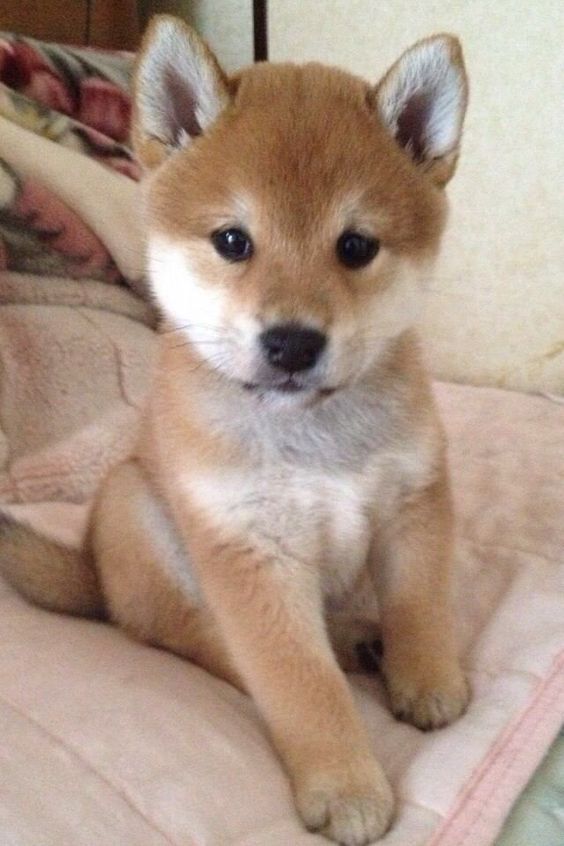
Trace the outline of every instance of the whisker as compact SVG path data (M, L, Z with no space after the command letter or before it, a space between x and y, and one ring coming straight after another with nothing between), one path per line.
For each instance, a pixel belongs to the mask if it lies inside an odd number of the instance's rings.
M226 361L225 355L222 354L217 356L208 358L203 358L195 367L187 369L185 372L192 374L198 371L205 365L214 373L220 375L224 375L218 365L222 362Z
M188 323L178 327L174 327L168 328L162 330L163 334L179 332L184 331L190 329L202 329L207 331L211 330L215 331L219 333L227 331L223 327L219 327L205 324Z
M215 345L217 346L223 343L223 341L216 340L212 340L198 341L196 345L191 339L187 339L180 343L173 345L170 349L176 349L189 346L196 346L198 347L202 345L211 346Z

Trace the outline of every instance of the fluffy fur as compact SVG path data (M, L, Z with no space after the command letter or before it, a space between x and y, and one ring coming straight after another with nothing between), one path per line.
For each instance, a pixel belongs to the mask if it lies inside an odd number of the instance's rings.
M444 186L454 171L466 101L466 80L459 43L443 34L414 46L375 87L342 71L317 65L257 65L228 80L195 33L167 16L155 19L145 39L137 71L135 145L146 168L146 210L151 284L164 318L159 362L136 455L112 472L99 489L84 555L72 555L6 522L0 556L9 578L37 602L76 613L99 613L102 602L109 617L137 637L180 653L252 694L293 784L297 807L307 827L348 846L370 843L388 830L393 814L392 792L371 747L341 668L358 669L356 639L376 640L376 623L351 618L359 592L377 588L383 648L381 668L394 714L424 729L445 725L463 713L469 693L457 659L449 596L452 520L444 439L413 328L430 263L438 248L445 217ZM326 334L326 348L315 366L292 377L294 391L282 390L280 373L266 364L259 334L267 327L294 322ZM352 270L338 262L335 244L345 229L378 238L381 251L364 267ZM215 251L211 234L228 226L247 231L255 247L249 260L230 263ZM49 577L41 575L38 557L50 560ZM81 571L85 585L83 602L76 594Z

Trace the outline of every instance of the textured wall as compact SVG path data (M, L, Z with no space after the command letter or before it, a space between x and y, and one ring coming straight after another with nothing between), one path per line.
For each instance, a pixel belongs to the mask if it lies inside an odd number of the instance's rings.
M523 389L564 392L564 216L563 212L564 134L564 55L562 44L564 5L560 0L497 0L442 0L273 0L269 0L271 59L299 61L310 59L341 65L376 81L403 49L419 38L437 31L451 31L461 36L471 79L471 98L460 167L450 187L452 214L424 325L434 373L444 378Z
M206 38L217 53L223 67L228 71L232 71L244 65L252 63L253 55L252 0L189 0L189 15L199 32Z
M223 67L229 72L253 62L253 43L252 0L137 0L143 23L153 14L161 12L175 14L188 20L209 43L216 53Z

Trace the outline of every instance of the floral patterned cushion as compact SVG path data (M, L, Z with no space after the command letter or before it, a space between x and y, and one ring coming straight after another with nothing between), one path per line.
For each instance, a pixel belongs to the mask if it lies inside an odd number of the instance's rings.
M0 33L0 116L26 130L96 161L136 181L141 172L128 145L131 107L129 91L133 59L131 54L58 46L8 33ZM52 275L112 282L124 281L107 247L92 230L53 190L0 157L0 270Z

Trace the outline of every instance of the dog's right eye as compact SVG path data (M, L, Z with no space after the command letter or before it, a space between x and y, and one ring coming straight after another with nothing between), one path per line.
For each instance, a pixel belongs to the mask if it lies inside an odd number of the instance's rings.
M251 257L253 253L253 245L250 236L242 230L237 228L229 228L212 233L211 240L217 252L224 258L229 261L234 262L245 260Z
M350 269L358 269L363 267L370 263L378 253L380 246L379 242L376 238L353 231L345 231L339 238L336 245L336 251L338 259L343 265Z

